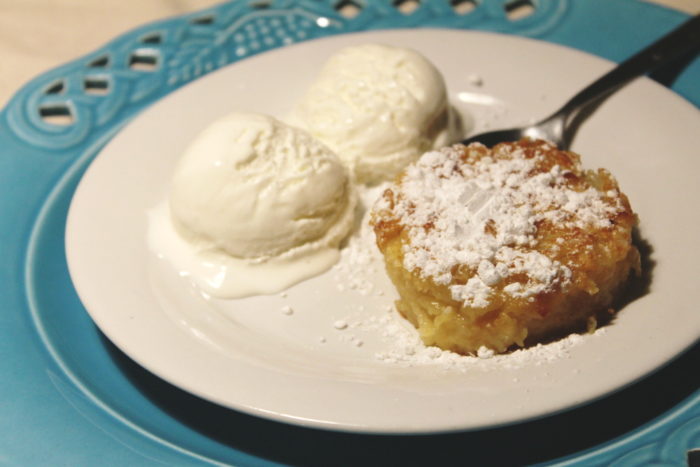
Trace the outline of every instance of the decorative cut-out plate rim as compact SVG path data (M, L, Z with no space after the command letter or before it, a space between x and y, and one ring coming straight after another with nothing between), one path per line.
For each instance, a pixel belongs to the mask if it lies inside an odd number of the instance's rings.
M130 118L134 113L122 115L119 120L112 125L111 129L106 127L102 127L100 133L102 134L92 138L88 146L91 147L95 144L101 144L99 141L107 138L109 133L116 131L124 123L124 119ZM87 60L87 57L95 58L100 55L105 54L110 52L109 47L118 43L119 39L111 43L106 47L90 54L84 58L61 67L61 69L67 69L77 65L78 63ZM174 19L167 22L158 23L156 29L160 29L167 28L168 23L183 19ZM54 149L44 150L44 155L47 157L52 157L57 155L57 153ZM56 76L56 74L51 74L59 71L55 70L50 72L37 78L37 79L32 82L42 82L42 78L45 76ZM77 146L76 148L82 153L89 152L84 146ZM16 98L26 98L28 93L19 92ZM11 110L16 100L12 100L8 106L8 109ZM145 27L135 31L145 31L150 27ZM4 111L2 115L6 116L8 113ZM190 18L197 14L187 16L187 18ZM653 7L650 5L644 5L644 7ZM16 144L16 140L11 142ZM208 12L212 10L204 10Z

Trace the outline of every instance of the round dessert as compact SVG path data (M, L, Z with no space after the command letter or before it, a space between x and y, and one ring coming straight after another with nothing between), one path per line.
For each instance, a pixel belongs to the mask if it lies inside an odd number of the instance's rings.
M330 57L291 117L292 122L308 131L335 151L352 170L358 182L367 183L390 179L426 151L458 139L460 122L448 103L445 83L439 71L425 57L410 49L374 44L346 47Z
M384 256L388 274L401 296L396 305L399 312L417 327L424 343L463 354L475 354L483 347L499 352L595 327L597 317L610 311L615 299L626 283L631 271L640 272L640 256L631 239L636 217L614 178L605 170L582 170L578 154L559 150L549 142L526 140L499 144L491 149L477 143L468 146L458 145L427 153L405 170L374 205L372 219L378 245Z
M286 125L269 116L246 113L234 113L215 122L197 136L184 153L175 170L169 196L170 219L179 237L186 242L189 253L179 253L185 249L174 247L169 249L181 269L201 272L190 274L210 292L219 296L231 297L278 291L294 283L324 271L338 260L338 246L353 226L356 197L352 182L346 168L332 151L303 131ZM162 236L152 235L153 243L166 243L167 233ZM194 253L197 261L190 259Z

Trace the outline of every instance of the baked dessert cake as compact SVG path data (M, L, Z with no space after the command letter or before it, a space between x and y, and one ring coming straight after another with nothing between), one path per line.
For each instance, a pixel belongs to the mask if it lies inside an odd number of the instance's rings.
M373 208L371 220L390 277L399 292L397 310L417 328L424 343L463 354L473 354L483 347L499 352L594 327L599 313L607 313L631 272L640 272L640 256L631 239L636 217L614 178L605 169L583 171L578 154L560 150L546 141L524 139L517 142L499 144L490 149L480 144L457 145L426 153L415 163L409 166L383 194Z

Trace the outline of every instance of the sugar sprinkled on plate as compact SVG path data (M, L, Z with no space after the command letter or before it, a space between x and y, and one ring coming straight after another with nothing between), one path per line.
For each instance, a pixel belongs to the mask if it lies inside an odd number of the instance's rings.
M568 358L571 349L591 339L595 339L606 332L605 328L598 329L594 333L583 336L576 334L551 343L538 345L504 354L497 354L483 347L475 356L466 356L423 344L415 328L398 313L392 304L387 304L376 310L359 305L341 318L336 318L329 326L337 332L342 330L341 341L359 349L369 340L380 340L381 346L371 357L382 364L401 367L430 367L448 371L464 372L476 369L514 369L533 365L537 366ZM369 224L369 213L365 213L357 233L349 241L341 253L343 259L336 267L335 279L339 287L352 277L356 284L371 283L371 275L378 270L383 270L383 260L376 247L373 229ZM362 192L366 205L372 202L389 184L385 184ZM344 288L345 293L353 293L367 298L369 286L361 286ZM378 296L379 290L375 290L373 295ZM360 339L359 335L367 336Z

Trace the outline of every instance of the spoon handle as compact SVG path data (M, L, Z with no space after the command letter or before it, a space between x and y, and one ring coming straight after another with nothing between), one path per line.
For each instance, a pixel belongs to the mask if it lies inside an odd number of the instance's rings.
M653 70L661 65L680 57L695 48L700 47L700 15L696 15L663 37L623 62L606 74L582 90L569 101L554 116L560 117L568 114L568 121L589 104L610 94L631 80Z

